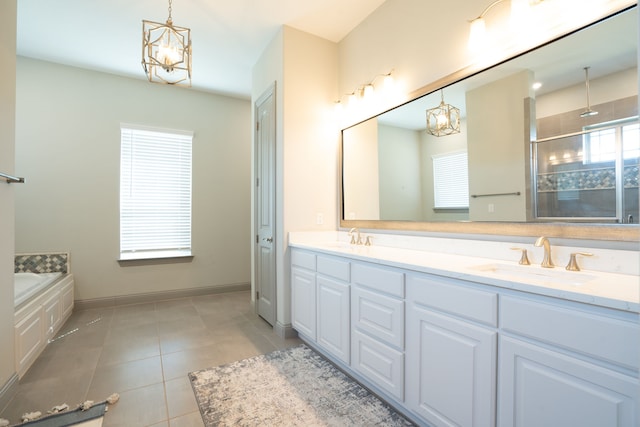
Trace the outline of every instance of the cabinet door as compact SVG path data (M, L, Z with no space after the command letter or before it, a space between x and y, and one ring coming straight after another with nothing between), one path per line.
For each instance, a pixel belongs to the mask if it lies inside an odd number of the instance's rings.
M638 425L638 415L634 405L638 398L638 379L541 347L508 337L502 336L500 342L500 398L500 405L497 424L502 427L534 427L543 426L618 427Z
M44 316L44 325L45 329L44 336L46 340L52 339L54 334L61 325L62 315L62 310L60 293L56 292L43 304Z
M16 370L21 378L40 353L41 349L45 347L43 319L44 315L41 307L15 325L16 365Z
M292 267L292 276L291 280L292 286L292 326L301 334L315 341L316 339L316 283L315 272L296 267Z
M409 408L422 417L430 424L437 426L495 426L495 387L497 340L497 331L479 326L429 310L414 302L409 302L407 316L406 364L405 375L406 391L405 400Z
M350 304L349 285L323 276L317 275L317 344L347 364L350 364Z

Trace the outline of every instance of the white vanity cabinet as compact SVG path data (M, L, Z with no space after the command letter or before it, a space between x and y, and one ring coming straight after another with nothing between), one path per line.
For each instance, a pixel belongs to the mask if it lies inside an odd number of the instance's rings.
M640 330L638 313L603 304L593 304L537 293L532 286L528 291L485 281L482 277L461 276L455 272L423 270L389 254L390 261L379 259L365 260L366 249L343 253L292 247L292 323L303 339L420 426L509 427L572 426L640 426L640 384L638 376L640 365Z
M350 263L346 260L334 257L294 249L291 254L292 264L291 276L292 290L292 325L300 334L309 339L336 358L348 365L350 361L350 323L349 314L350 294L349 289Z
M639 397L638 366L640 362L640 338L636 315L610 310L596 310L591 307L578 305L572 308L546 299L535 300L505 295L501 301L501 322L499 384L499 410L498 427L512 426L525 427L531 426L574 425L583 427L610 426L618 427L638 425L637 401Z
M321 255L317 255L317 273L316 277L317 289L317 344L346 364L350 364L350 288L349 284L350 274L350 264L348 260Z
M352 360L351 367L367 379L398 400L404 401L404 296L405 292L404 273L399 270L380 267L362 263L352 263L352 274L351 297L352 343L351 348Z
M406 362L406 405L430 424L436 426L495 426L498 297L496 292L484 291L468 286L463 282L426 274L414 274L407 277Z
M292 301L292 326L301 334L315 341L316 335L316 255L309 252L297 250L292 250L291 257L292 268L291 273Z

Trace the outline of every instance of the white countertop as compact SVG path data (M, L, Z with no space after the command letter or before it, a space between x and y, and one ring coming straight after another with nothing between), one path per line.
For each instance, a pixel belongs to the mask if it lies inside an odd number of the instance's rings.
M350 245L347 241L297 238L290 239L289 246L321 252L326 254L342 256L357 260L485 284L585 303L632 312L640 313L640 281L637 275L621 274L586 270L575 272L565 270L563 266L552 268L543 268L538 265L521 266L515 261L508 261L497 259L420 250L381 246Z

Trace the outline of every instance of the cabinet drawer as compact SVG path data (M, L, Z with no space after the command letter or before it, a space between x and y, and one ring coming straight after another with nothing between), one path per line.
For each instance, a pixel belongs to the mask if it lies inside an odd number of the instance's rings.
M404 354L369 337L355 330L352 335L352 368L361 374L373 383L400 401L404 401Z
M350 279L350 264L348 261L336 258L323 256L317 256L317 272L324 275L336 278L343 281L348 282Z
M316 270L316 255L311 253L294 249L291 253L291 261L292 265L298 266L304 268L314 271Z
M404 301L368 290L359 286L352 286L352 309L351 313L353 326L401 350L404 350Z
M431 307L441 311L457 315L464 318L495 327L497 326L498 306L498 297L497 293L466 287L456 280L427 275L417 275L407 277L407 299L427 307Z
M401 298L404 297L404 273L386 268L376 267L371 265L354 263L352 266L352 279L353 283L366 287Z
M637 323L557 305L508 296L501 296L501 329L548 343L628 368L638 369L640 360L640 327Z

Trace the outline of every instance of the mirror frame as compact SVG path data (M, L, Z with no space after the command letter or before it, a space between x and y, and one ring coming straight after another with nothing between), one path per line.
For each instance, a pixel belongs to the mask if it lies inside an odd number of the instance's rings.
M342 145L343 131L341 130L339 157L339 228L347 229L355 227L362 229L384 230L408 232L427 232L451 234L490 235L515 236L543 236L558 238L630 242L640 242L640 224L603 224L571 222L487 222L455 221L431 222L375 220L348 220L344 218L343 167ZM574 30L558 36L545 43L523 51L489 66L471 65L424 86L409 94L407 102L380 113L372 118L411 102L416 99L456 83L464 79L496 67L504 63L533 51L620 14L638 7L636 3ZM359 123L371 119L367 118Z

